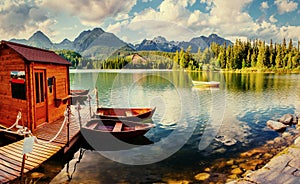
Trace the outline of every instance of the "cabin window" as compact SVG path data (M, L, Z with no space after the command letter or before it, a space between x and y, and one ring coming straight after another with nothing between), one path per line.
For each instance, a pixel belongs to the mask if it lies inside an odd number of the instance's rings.
M52 93L53 92L54 78L53 76L52 78L48 78L48 83L49 93Z
M22 100L26 100L26 93L25 76L25 71L11 71L11 78L10 83L11 81L11 86L12 98L20 99Z

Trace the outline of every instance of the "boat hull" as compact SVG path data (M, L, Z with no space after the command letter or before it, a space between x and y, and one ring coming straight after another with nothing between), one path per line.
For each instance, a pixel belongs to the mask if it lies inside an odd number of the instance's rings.
M104 120L107 119L114 119L130 121L136 121L138 122L147 120L151 119L156 109L154 108L98 108L96 114L99 118Z
M89 89L87 90L72 90L70 91L72 95L87 95L89 93Z
M149 131L150 129L154 127L154 124L150 123L144 123L129 121L123 121L111 119L112 120L104 120L94 119L87 122L88 123L84 126L80 128L89 130L98 134L105 134L109 133L116 137L116 138L123 139L131 138L143 135ZM114 127L118 124L122 126L117 131Z
M142 135L147 133L150 129L154 127L154 124L146 123L133 122L129 121L111 120L104 120L94 119L90 121L84 126L80 128L81 133L85 139L94 149L99 151L104 150L108 151L111 150L119 150L130 149L142 145L149 144L150 141ZM122 128L119 132L114 132L114 126L116 126L116 123L122 123ZM142 136L145 139L141 139Z
M221 82L212 81L208 82L202 81L192 81L194 86L198 86L213 87L219 87L220 83Z

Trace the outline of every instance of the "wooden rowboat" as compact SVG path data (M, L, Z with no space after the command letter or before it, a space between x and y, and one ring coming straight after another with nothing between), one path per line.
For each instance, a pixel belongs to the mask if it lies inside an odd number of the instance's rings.
M122 121L114 119L115 120L109 120L93 119L82 126L80 130L83 137L87 142L90 147L94 150L101 151L108 151L127 150L139 147L145 145L154 143L148 139L143 135L147 133L150 129L154 127L154 123L142 123L130 121Z
M151 119L156 109L157 108L108 108L100 107L102 108L97 108L97 110L96 115L101 119L115 119L133 121L142 121L146 120Z
M85 90L84 89L80 90L74 90L76 89L72 90L71 91L71 95L80 95L78 96L83 95L87 95L89 93L89 89Z
M89 136L93 136L96 140L100 140L98 138L105 136L105 134L110 134L119 139L129 139L144 135L146 133L152 128L156 125L149 123L143 123L131 121L122 121L114 119L110 120L91 119L85 126L81 127L81 131L82 131Z

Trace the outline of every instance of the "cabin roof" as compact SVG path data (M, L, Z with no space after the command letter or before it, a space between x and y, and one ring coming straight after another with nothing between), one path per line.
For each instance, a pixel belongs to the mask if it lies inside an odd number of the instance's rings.
M70 62L58 55L54 52L49 50L42 49L21 44L5 41L2 40L1 42L1 46L6 45L18 53L22 56L28 61L33 62L52 63L58 64L69 65L70 65Z

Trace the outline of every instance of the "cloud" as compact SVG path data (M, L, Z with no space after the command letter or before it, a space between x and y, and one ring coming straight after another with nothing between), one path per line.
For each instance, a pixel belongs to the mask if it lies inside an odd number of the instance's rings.
M191 31L187 31L188 28L186 24L188 19L189 20L194 22L198 22L198 18L193 19L191 16L191 12L185 7L192 3L196 2L187 0L186 1L178 0L164 0L156 9L150 8L145 9L138 13L135 13L131 19L126 21L122 21L122 23L116 23L109 25L109 30L114 29L116 34L121 37L125 37L132 42L142 39L147 38L151 39L158 35L166 36L165 37L170 40L185 40L191 37ZM183 31L183 33L180 32Z
M299 41L300 40L300 36L299 34L300 30L300 26L284 26L280 28L280 34L282 39L285 38L290 38L295 41Z
M269 22L276 23L278 21L274 16L276 15L271 15L269 19L271 21Z
M262 2L261 4L261 8L264 9L268 9L269 7L268 2Z
M297 26L286 26L283 28L276 24L278 13L267 18L266 14L255 20L250 15L251 10L249 10L251 3L256 3L252 0L233 0L229 3L223 0L200 0L201 6L206 5L206 10L202 11L196 7L196 0L164 0L155 8L147 8L139 11L139 13L130 12L132 8L137 2L137 0L129 0L125 1L113 0L79 0L75 3L71 0L67 0L63 1L63 7L61 0L30 0L22 1L2 0L0 3L0 34L2 39L11 38L27 38L33 34L36 30L41 30L51 38L56 37L62 39L62 35L66 38L72 34L79 34L80 29L102 26L106 31L114 33L129 42L140 40L146 38L152 39L160 34L170 40L187 41L193 37L215 33L227 38L246 37L253 39L256 38L267 40L271 38L280 42L283 37L288 37L297 38L299 33ZM275 3L280 14L293 11L299 6L295 1L281 0L276 0ZM66 32L59 21L67 21L70 20L69 24L65 26L78 26L75 33L75 28ZM270 1L265 0L259 5L262 12L270 8ZM195 10L189 7L194 6ZM151 4L151 0L146 1Z
M291 27L287 27L283 30L290 30L290 32L284 31L281 29L280 25L274 24L278 21L274 14L268 18L266 14L262 15L259 19L255 20L250 16L248 7L255 1L251 0L234 0L229 3L223 0L200 0L200 2L205 4L210 10L203 12L198 9L194 10L189 9L189 4L195 1L183 0L184 1L175 0L165 0L156 8L147 8L137 13L127 19L110 23L107 30L112 32L121 38L125 39L125 41L133 43L139 43L143 38L152 39L159 35L166 37L167 40L188 41L192 38L202 35L207 36L212 33L216 33L233 41L237 38L261 39L268 40L272 39L277 42L281 42L284 37L290 37L294 38L298 36L298 26ZM266 2L260 4L260 7L263 12L271 6Z
M35 2L34 0L23 2L25 1L15 1L5 0L0 3L1 8L0 15L0 23L1 21L0 31L1 39L10 39L14 37L20 37L24 38L31 36L35 31L43 29L46 33L51 31L48 27L56 22L53 18L49 16L44 12L48 12L44 9L39 7L39 1Z
M279 14L283 14L286 13L291 12L297 9L298 5L299 4L293 1L285 0L275 0L275 4L277 5L277 8L279 12Z
M103 21L105 19L109 17L116 17L120 15L127 15L131 9L136 3L137 0L128 0L124 1L116 0L78 0L74 2L73 0L64 0L62 5L62 0L46 0L43 2L43 6L49 8L58 12L64 12L74 16L78 17L82 24L90 26L99 26Z
M110 24L109 29L114 28L115 32L118 36L125 37L124 33L128 33L126 39L130 40L139 39L140 32L141 34L145 38L152 38L159 35L165 36L169 40L183 40L187 41L193 37L204 35L208 35L212 33L217 33L226 36L232 37L236 35L245 37L256 32L255 28L260 26L254 22L249 14L244 10L253 0L233 0L233 2L229 3L222 0L201 0L202 3L208 3L211 8L210 13L205 13L198 10L190 11L187 7L189 3L193 3L194 1L165 0L159 5L157 9L149 8L145 9L137 14L137 13L129 20L124 24ZM131 33L136 30L136 35ZM179 32L184 30L185 34ZM119 27L123 26L123 28Z

